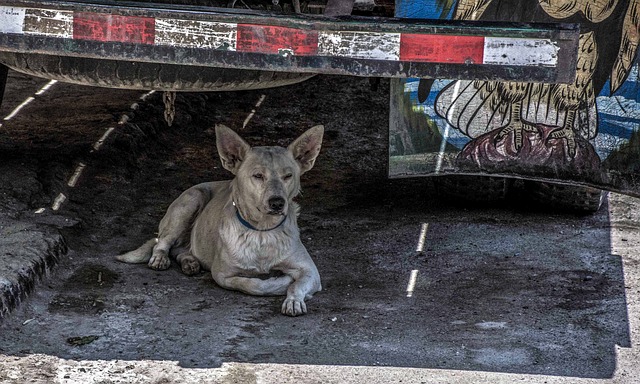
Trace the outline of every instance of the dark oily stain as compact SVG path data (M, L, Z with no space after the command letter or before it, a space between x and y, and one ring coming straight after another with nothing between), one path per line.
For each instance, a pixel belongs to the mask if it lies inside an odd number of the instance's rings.
M246 350L245 345L251 345L251 340L255 340L263 337L263 333L267 325L266 318L274 315L268 311L264 310L255 312L241 320L245 323L240 326L241 332L225 341L225 349L220 356L233 361L248 361L273 362L274 353L261 353L252 349ZM281 302L282 297L273 297L273 301Z
M623 288L613 282L606 276L602 274L584 270L586 271L568 271L564 277L568 280L564 297L564 302L558 305L559 308L571 310L591 308L600 304L603 299L615 295L617 290L619 290L618 294L623 295L624 293Z
M69 344L73 346L81 346L89 344L99 339L99 336L94 335L90 335L88 336L70 337L65 341Z
M101 265L89 264L80 266L73 274L73 275L66 280L63 286L66 289L71 289L74 291L82 289L98 289L111 288L115 282L117 282L119 278L118 274Z
M104 310L105 304L101 298L95 295L90 295L76 296L72 295L58 294L52 300L49 304L48 310L53 313L59 313L70 312L90 314L96 314L101 312Z
M94 314L102 312L105 308L104 295L103 290L110 288L118 281L120 275L101 265L89 264L80 266L64 283L60 293L55 296L49 304L49 311L56 313L61 313L69 311L79 313Z
M440 300L449 300L462 310L477 312L477 304L486 300L510 298L515 302L517 297L521 299L529 298L527 304L521 309L540 310L548 310L552 308L559 308L565 310L582 310L602 305L607 299L618 296L624 298L624 290L623 283L615 280L604 274L587 270L534 270L498 261L494 264L482 265L457 271L450 274L442 274L433 287L434 291L439 292L440 287L451 286L457 286L453 298L445 297ZM488 308L498 309L500 307L493 306ZM533 297L529 297L532 292L536 292ZM437 292L433 296L437 299ZM442 288L441 292L447 292Z

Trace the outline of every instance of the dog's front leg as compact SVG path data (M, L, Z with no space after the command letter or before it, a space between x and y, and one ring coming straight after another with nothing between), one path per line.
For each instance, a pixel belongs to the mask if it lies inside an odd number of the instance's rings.
M287 290L293 281L292 277L288 275L279 276L266 279L262 279L255 277L248 277L233 275L226 275L222 273L214 273L212 275L215 282L220 286L227 289L240 291L251 295L270 296L278 296L287 294Z
M305 300L311 298L313 294L321 290L319 274L318 276L317 271L314 275L311 271L307 271L301 274L299 270L298 270L293 272L294 278L294 282L287 288L287 297L283 303L281 311L284 315L295 316L302 315L307 313L307 310Z
M316 266L304 247L302 249L298 255L294 260L289 260L287 267L281 270L285 274L292 277L294 281L287 289L287 297L283 303L281 311L284 315L295 316L302 315L307 313L305 300L310 299L312 295L322 289L319 273Z

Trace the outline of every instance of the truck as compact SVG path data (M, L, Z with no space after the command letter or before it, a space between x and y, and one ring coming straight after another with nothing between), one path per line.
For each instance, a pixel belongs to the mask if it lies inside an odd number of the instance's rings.
M240 0L65 0L0 0L0 94L1 98L9 69L53 80L100 87L163 91L166 96L169 125L174 92L203 92L257 89L297 84L319 74L391 78L389 146L389 173L391 177L433 176L446 196L475 200L500 200L514 191L525 191L531 199L589 212L599 209L607 190L640 196L637 124L635 118L637 91L631 73L637 74L636 58L639 33L638 0L599 1L413 0Z

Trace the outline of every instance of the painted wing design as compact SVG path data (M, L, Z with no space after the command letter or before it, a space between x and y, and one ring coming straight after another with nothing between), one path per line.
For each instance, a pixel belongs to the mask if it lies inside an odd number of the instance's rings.
M438 115L446 119L448 123L468 136L474 138L494 129L503 127L508 124L508 111L510 106L500 96L496 82L459 80L451 83L444 87L438 95L435 102L435 110Z
M465 20L478 20L483 13L486 8L492 0L460 0L457 4L456 10L454 15L454 19Z
M618 0L557 0L553 1L545 0L538 0L540 5L545 11L549 15L557 19L564 19L572 16L577 13L581 13L586 19L592 22L597 23L601 22L610 16L616 7Z

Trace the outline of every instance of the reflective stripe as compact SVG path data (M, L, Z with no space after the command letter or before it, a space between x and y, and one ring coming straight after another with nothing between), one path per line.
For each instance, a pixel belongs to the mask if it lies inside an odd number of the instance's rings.
M540 66L555 67L558 63L558 54L559 48L557 44L548 39L535 39L492 37L486 37L484 51L484 64L505 65L534 66Z
M155 44L162 45L196 48L222 49L232 51L236 51L237 28L237 24L233 23L227 23L204 21L165 19L158 18L155 24Z
M558 67L558 44L550 39L470 36L464 35L371 32L361 31L319 31L307 29L265 25L239 24L222 22L114 15L106 13L79 12L0 6L0 33L13 34L27 34L105 42L120 42L136 44L156 45L282 55L334 57L391 61L424 62L455 64L483 64L511 66Z
M395 61L399 60L400 54L400 33L361 32L339 31L333 32L320 32L318 39L318 56L333 56L364 59L386 60Z

